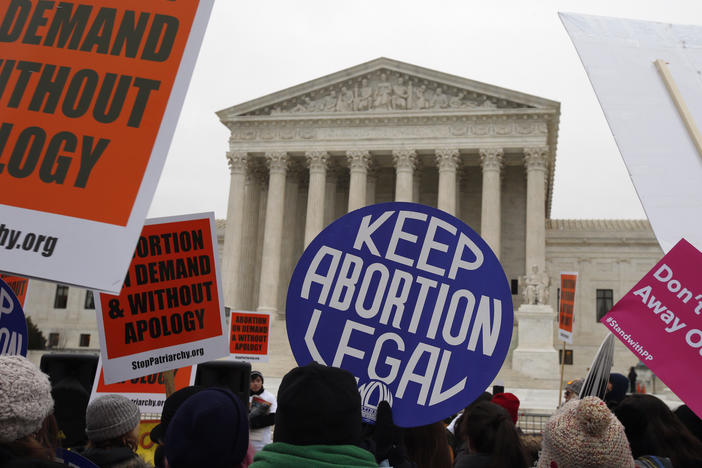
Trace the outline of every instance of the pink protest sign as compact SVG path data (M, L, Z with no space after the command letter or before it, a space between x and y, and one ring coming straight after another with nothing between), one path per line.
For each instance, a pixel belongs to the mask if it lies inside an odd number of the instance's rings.
M698 371L702 363L702 276L698 275L702 263L702 253L683 238L601 320L612 332L619 339L698 415L702 417L702 374Z

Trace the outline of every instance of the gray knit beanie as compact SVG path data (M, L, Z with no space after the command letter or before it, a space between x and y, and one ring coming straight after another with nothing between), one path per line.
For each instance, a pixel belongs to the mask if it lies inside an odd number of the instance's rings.
M53 400L51 396L51 387L48 376L40 371L37 367L24 357L12 355L13 356L0 356L0 443L8 443L18 440L39 430L44 420L53 411Z
M132 431L139 424L140 418L140 411L136 404L129 399L121 395L113 394L109 394L97 398L88 405L86 412L86 434L89 440L95 442L99 442L120 437Z

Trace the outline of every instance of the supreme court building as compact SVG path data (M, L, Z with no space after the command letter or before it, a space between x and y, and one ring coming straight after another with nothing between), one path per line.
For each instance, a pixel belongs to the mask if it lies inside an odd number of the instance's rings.
M584 376L602 339L609 333L597 320L663 256L647 220L559 220L549 218L556 160L560 103L388 59L381 58L217 112L218 117L230 130L228 158L231 175L227 220L217 220L225 304L232 309L270 311L274 317L270 363L254 365L268 376L283 376L294 364L285 333L285 298L289 278L304 248L327 224L351 210L370 204L396 200L420 202L453 213L480 234L498 255L511 284L515 312L522 304L522 278L535 266L550 277L548 304L552 310L537 327L521 328L520 313L515 314L512 349L502 369L513 369L515 351L528 357L543 354L553 357L553 379L558 377L556 350L562 347L554 335L560 271L578 272L573 340L566 353L566 378ZM98 346L93 294L82 289L32 280L24 309L47 337L51 349L95 352ZM634 355L617 342L613 371L624 372L638 361ZM519 376L519 371L512 371L505 383Z
M607 330L597 321L662 255L647 221L597 220L555 220L549 218L556 160L560 103L385 58L381 58L219 111L217 115L230 131L228 158L231 180L223 252L223 281L226 305L232 309L267 311L275 316L271 363L261 369L276 375L294 365L285 336L285 295L294 266L305 247L327 224L349 211L369 204L393 201L412 201L436 207L458 217L482 236L497 254L511 283L515 312L522 302L520 279L535 266L550 276L550 306L557 310L559 272L579 272L572 356L572 363L565 375L583 376ZM638 361L629 351L618 345L614 371L625 371ZM515 323L512 348L545 347L527 343ZM552 353L561 346L555 339L544 346Z

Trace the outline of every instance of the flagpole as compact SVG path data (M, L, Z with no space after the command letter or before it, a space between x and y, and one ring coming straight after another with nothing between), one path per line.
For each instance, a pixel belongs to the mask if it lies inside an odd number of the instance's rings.
M563 344L561 356L560 382L559 390L558 407L560 407L562 403L563 388L564 378L564 370L565 360L566 344L563 340Z

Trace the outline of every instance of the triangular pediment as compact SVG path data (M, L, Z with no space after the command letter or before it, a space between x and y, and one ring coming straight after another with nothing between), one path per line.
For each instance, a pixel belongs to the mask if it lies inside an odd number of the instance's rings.
M232 118L250 116L280 116L328 114L358 114L412 112L420 113L462 111L485 111L505 109L559 109L559 104L553 101L385 58L375 60L217 112L221 120L225 121Z

